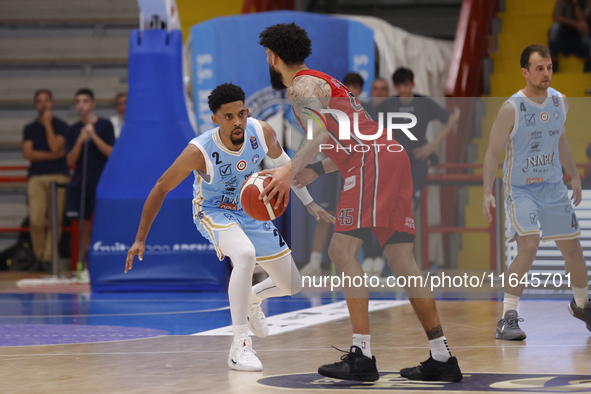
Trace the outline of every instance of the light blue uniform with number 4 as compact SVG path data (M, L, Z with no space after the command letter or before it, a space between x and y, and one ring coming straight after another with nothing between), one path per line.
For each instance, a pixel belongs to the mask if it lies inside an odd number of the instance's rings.
M261 125L256 119L248 118L245 133L244 143L240 151L235 152L228 149L224 146L219 135L219 127L205 132L189 142L194 145L202 151L206 164L206 173L194 171L195 179L194 183L193 218L197 228L203 236L209 240L215 247L220 261L225 257L219 248L219 232L237 225L242 229L255 247L257 262L271 261L289 255L291 251L277 229L272 222L262 222L251 218L243 210L239 200L240 190L245 180L252 174L258 171L259 164L266 154L268 150Z
M503 179L505 187L505 206L506 222L510 224L507 229L506 238L512 241L516 233L522 236L542 233L542 240L562 240L580 237L580 230L572 203L568 196L568 190L563 181L558 147L567 112L564 96L553 88L548 88L548 98L541 104L536 103L519 92L513 95L507 102L513 106L515 113L514 127L505 146L506 152L503 170Z

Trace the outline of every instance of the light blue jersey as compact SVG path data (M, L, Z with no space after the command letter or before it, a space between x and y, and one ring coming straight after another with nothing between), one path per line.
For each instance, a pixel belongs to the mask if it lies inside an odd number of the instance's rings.
M234 226L239 226L249 238L255 248L257 261L270 261L287 255L291 252L272 222L261 222L249 217L242 208L239 198L241 188L245 180L252 174L257 171L260 163L268 151L261 124L255 119L248 117L243 146L239 151L234 152L225 147L219 135L219 127L208 131L190 141L194 145L202 152L206 163L206 173L194 171L195 179L194 183L193 216L197 228L204 237L214 244L219 260L224 259L224 254L219 247L219 232Z
M232 211L242 210L239 198L241 188L245 180L252 174L258 171L259 164L266 154L268 150L261 125L256 119L248 118L244 138L244 142L240 151L232 151L225 147L221 140L219 133L219 127L208 131L193 139L190 143L198 147L204 155L207 169L206 174L200 174L194 170L195 179L193 187L194 191L194 197L200 206L210 208L214 207Z
M565 240L579 237L580 231L574 208L568 196L568 190L562 181L562 173L558 147L567 112L564 95L549 87L547 99L541 104L536 103L519 92L515 94L507 101L513 106L515 113L514 126L505 147L506 153L503 170L505 191L505 209L507 230L506 239L513 240L516 234L523 236L541 234L542 240Z
M512 132L505 146L506 154L503 169L505 185L518 186L542 182L555 183L562 181L562 172L559 157L558 143L566 117L566 112L564 96L554 89L548 88L548 97L542 104L538 104L523 95L520 91L507 100L513 107L515 112L515 120Z

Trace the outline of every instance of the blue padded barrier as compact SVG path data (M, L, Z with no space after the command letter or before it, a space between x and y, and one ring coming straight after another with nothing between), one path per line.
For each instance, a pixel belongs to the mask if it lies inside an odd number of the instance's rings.
M89 268L92 291L173 291L222 290L226 287L227 264L218 260L211 244L196 230L192 217L191 205L193 176L189 176L175 189L168 194L146 240L146 250L142 263L135 259L134 268L127 274L123 274L127 250L134 241L144 202L160 175L167 169L195 135L187 116L182 84L182 36L180 31L148 30L141 33L135 29L130 35L129 66L129 88L124 127L105 168L98 186L93 234L89 252Z

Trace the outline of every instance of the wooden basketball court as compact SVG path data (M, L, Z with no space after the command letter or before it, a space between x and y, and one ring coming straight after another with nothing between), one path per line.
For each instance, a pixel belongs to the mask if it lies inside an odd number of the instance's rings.
M347 318L302 328L262 339L253 337L253 345L264 366L264 371L251 373L230 370L226 363L232 337L221 335L164 335L141 339L75 344L12 346L0 346L0 392L7 393L234 393L323 392L330 390L379 390L413 392L591 392L591 334L582 322L570 316L567 307L568 300L525 300L520 305L520 315L526 320L520 324L529 337L524 341L512 342L494 340L495 327L502 310L502 303L495 301L439 301L438 306L444 329L453 355L457 357L465 378L461 383L412 382L400 377L397 372L402 368L417 365L429 356L428 342L410 305L406 303L371 313L373 353L376 357L381 378L372 384L323 378L315 372L320 365L338 361L342 354L330 346L348 349L351 342L350 322ZM35 309L48 299L39 298L17 311L9 293L0 298L0 303L5 305L0 317L0 324L5 328L20 314L35 314ZM39 320L36 335L42 338L52 325L50 318ZM305 301L304 296L315 297L319 293L305 292L301 296L280 300L284 305ZM160 316L155 312L156 319L164 319L174 326L175 313ZM196 326L200 319L208 319L207 313L193 315ZM116 324L123 326L130 323L122 319Z

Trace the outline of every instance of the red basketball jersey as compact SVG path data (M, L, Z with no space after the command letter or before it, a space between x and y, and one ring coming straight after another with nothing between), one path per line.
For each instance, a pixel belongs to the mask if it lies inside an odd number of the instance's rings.
M307 69L298 72L295 76L306 75L310 75L324 80L330 85L332 90L329 108L338 110L345 113L348 117L351 125L350 135L350 139L339 139L339 124L337 118L331 114L324 114L330 138L327 142L332 148L322 146L322 153L326 154L336 165L343 177L346 177L347 164L353 156L364 155L364 161L356 156L355 161L366 162L373 159L375 152L374 144L398 144L394 139L387 141L387 136L384 130L376 140L362 140L357 137L353 130L353 124L356 113L359 133L366 135L376 135L379 125L369 115L364 109L362 105L356 97L348 90L344 84L327 74L316 70ZM302 128L306 131L306 125L302 124L301 120L296 116ZM365 144L367 147L360 146Z

